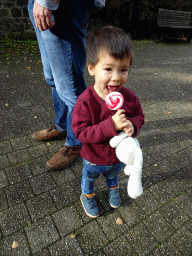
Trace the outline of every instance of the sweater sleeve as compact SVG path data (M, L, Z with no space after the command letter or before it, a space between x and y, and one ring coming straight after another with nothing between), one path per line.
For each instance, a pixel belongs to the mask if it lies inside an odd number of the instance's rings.
M76 104L76 105L73 111L72 125L72 129L77 139L83 143L100 143L109 139L114 136L118 135L118 134L115 130L111 115L106 120L99 122L96 124L92 124L92 116L89 109L87 105L82 103L83 104Z
M44 7L50 10L56 10L58 8L60 0L36 0L38 4L39 4Z

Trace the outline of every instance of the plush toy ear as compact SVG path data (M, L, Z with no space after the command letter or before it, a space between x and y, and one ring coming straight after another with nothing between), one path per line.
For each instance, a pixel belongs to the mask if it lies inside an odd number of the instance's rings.
M123 132L121 132L118 136L114 136L110 141L109 143L111 147L115 148L116 147L120 144L120 142L124 140L128 135L127 133Z

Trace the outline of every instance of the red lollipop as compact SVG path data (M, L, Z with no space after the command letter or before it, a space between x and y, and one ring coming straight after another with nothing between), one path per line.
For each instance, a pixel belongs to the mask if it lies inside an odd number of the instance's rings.
M105 102L108 108L112 110L117 110L121 108L124 102L124 98L122 94L118 92L113 92L109 93L106 97Z

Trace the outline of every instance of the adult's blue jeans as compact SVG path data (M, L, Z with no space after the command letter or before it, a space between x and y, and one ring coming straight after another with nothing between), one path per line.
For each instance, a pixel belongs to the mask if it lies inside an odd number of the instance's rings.
M79 145L82 143L76 139L71 127L72 119L72 112L78 97L86 88L84 77L84 69L86 57L85 46L85 39L87 30L88 18L90 12L93 6L93 0L83 0L79 1L73 0L68 1L61 0L58 9L52 12L52 18L55 22L55 24L50 30L41 31L36 28L33 15L33 8L34 0L29 0L28 7L29 16L34 27L36 34L40 50L44 73L45 79L48 85L52 87L52 93L54 108L56 116L54 122L58 131L63 132L67 130L66 146L74 146Z
M89 194L93 193L94 186L94 182L98 177L99 179L100 174L103 174L106 179L106 185L109 187L113 187L117 185L118 183L118 175L123 167L124 164L121 162L117 164L113 165L98 165L91 163L83 158L83 166L82 173L81 186L81 190L82 194Z

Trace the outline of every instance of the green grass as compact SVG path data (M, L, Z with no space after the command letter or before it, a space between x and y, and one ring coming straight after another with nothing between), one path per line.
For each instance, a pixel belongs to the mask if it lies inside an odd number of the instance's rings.
M5 57L8 58L13 57L11 56L25 54L38 51L38 44L36 40L25 40L25 41L10 39L0 39L0 55Z

